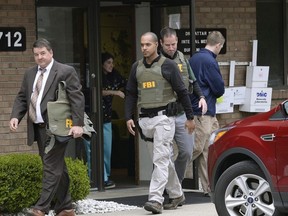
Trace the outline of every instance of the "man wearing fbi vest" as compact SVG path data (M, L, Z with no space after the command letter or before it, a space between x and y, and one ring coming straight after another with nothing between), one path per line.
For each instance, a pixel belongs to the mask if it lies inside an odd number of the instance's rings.
M178 40L177 34L175 30L169 27L164 27L160 32L161 54L170 59L176 62L182 75L183 81L190 94L194 94L197 99L199 98L198 106L201 110L203 115L207 112L207 105L203 94L200 88L192 70L189 64L184 55L181 51L177 50ZM190 162L192 158L194 142L194 134L187 134L185 130L184 126L186 119L185 115L182 108L181 109L181 104L177 104L180 106L175 121L175 132L174 139L176 143L178 151L174 153L177 156L175 160L175 168L180 182L181 184L184 179L186 169ZM169 209L170 206L168 204L163 208ZM171 198L169 202L174 202Z
M172 156L173 152L173 139L175 131L175 117L177 113L177 106L176 97L182 105L186 114L187 120L185 123L185 127L190 134L194 131L195 125L193 118L193 112L187 90L181 77L179 69L175 62L157 53L158 41L157 35L151 32L146 32L141 37L141 49L144 58L138 61L133 64L131 70L126 88L125 115L127 127L130 133L135 135L135 123L133 119L134 111L137 104L140 111L138 115L139 132L142 133L142 137L150 141L147 145L153 145L153 149L152 158L154 167L150 183L148 201L144 206L145 210L149 211L155 214L162 212L164 199L163 194L165 187L170 199L173 199L173 208L176 209L179 204L185 201L184 194L182 190L181 185L177 176Z

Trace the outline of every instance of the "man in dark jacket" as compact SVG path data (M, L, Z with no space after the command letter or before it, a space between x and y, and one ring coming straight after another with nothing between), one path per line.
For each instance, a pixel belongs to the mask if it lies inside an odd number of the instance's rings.
M70 124L70 129L67 135L76 138L81 137L83 133L84 119L84 96L81 90L81 85L77 73L73 67L59 63L53 59L53 51L50 42L45 39L40 39L33 43L33 53L36 65L25 72L21 87L16 97L12 111L10 123L10 127L11 131L16 131L20 122L27 112L27 122L28 128L27 132L28 138L28 145L32 145L34 141L37 141L39 152L43 165L43 172L42 191L39 199L33 208L27 214L33 216L43 216L49 212L51 201L56 197L56 203L54 207L57 216L75 216L69 191L69 177L64 158L68 140L61 142L56 139L51 150L45 152L45 148L52 138L47 135L48 116L47 113L47 102L56 100L58 85L61 81L65 81L67 96L70 103L73 125Z
M199 157L199 165L198 169L199 175L204 193L205 197L209 195L208 183L207 164L209 140L211 133L215 130L219 128L219 125L216 116L216 100L223 95L225 90L224 83L216 58L225 43L225 39L221 33L217 31L213 31L208 35L207 39L207 43L205 47L198 52L193 55L189 60L190 65L193 71L201 89L206 99L207 105L207 111L204 116L201 109L198 106L198 98L193 95L190 96L195 117L195 122L196 126L195 133L195 141L193 155L192 161Z

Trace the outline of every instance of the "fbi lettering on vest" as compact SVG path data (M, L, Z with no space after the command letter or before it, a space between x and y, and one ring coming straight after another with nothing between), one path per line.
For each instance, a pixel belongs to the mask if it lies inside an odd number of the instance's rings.
M143 89L148 88L155 88L156 86L156 82L154 81L146 81L148 82L143 82L142 85Z
M180 72L183 72L183 64L178 64L178 69L179 67Z
M73 123L72 119L68 119L67 117L66 122L66 128L72 128L73 124Z

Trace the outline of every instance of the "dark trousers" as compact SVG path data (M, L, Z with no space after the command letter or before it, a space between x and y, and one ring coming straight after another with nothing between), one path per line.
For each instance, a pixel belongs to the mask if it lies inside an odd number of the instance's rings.
M55 196L55 199L56 202L54 208L55 212L58 213L66 209L72 209L72 202L71 197L69 191L69 182L70 182L68 173L64 158L66 149L68 142L64 143L61 143L55 140L55 144L53 148L46 154L44 152L46 144L50 142L50 138L46 135L46 129L35 126L35 133L39 149L39 153L42 159L43 165L42 191L39 199L34 207L34 208L42 211L48 213L50 209L51 202Z

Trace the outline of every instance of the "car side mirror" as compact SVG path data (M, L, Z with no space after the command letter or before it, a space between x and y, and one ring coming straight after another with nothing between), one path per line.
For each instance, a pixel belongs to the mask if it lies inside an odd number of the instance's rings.
M283 110L287 116L288 114L288 101L285 101L283 105Z

